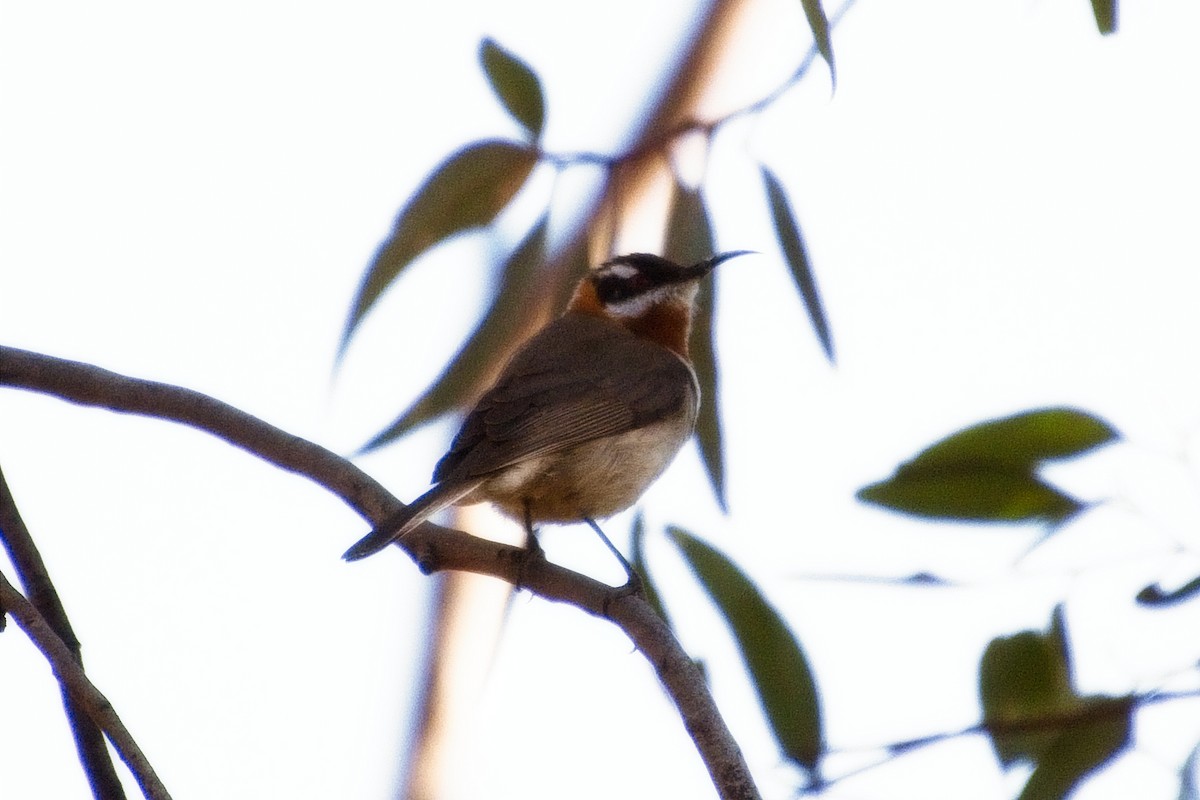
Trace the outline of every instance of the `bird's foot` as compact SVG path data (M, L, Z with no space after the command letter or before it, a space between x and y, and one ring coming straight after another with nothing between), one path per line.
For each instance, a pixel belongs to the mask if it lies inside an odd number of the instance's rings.
M517 557L517 572L515 589L522 589L526 585L528 572L533 566L547 561L545 552L530 528L527 535L524 549L520 551Z
M611 609L614 604L627 597L634 596L645 598L644 585L640 575L631 568L627 568L628 579L623 585L615 587L607 593L603 602L602 611L605 618L612 619Z

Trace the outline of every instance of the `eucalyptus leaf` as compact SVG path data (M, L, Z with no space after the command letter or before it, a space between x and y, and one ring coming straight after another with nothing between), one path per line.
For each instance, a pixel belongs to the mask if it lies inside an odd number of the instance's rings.
M1053 743L1040 754L1035 767L1017 800L1061 800L1069 795L1088 775L1124 750L1129 745L1132 722L1132 702L1127 698L1090 698L1085 702L1084 721L1074 723L1061 729Z
M980 696L985 726L998 758L1006 767L1019 760L1031 762L1035 766L1020 796L1024 800L1059 800L1067 796L1087 775L1128 746L1134 699L1127 697L1079 696L1071 680L1070 652L1062 605L1055 609L1048 631L1025 631L995 639L987 646L980 663Z
M962 465L952 471L911 471L902 469L889 479L863 487L856 496L859 500L927 519L987 522L1029 522L1034 521L1061 522L1081 510L1083 504L1031 474L993 468L988 465Z
M1117 431L1105 421L1086 412L1066 407L1056 407L1029 411L972 425L928 447L907 464L906 468L929 471L951 469L966 464L986 464L1021 470L1031 470L1044 461L1076 457L1119 438Z
M924 518L995 522L1064 521L1084 508L1081 502L1043 481L1035 472L1046 461L1074 457L1119 438L1111 425L1092 415L1071 408L1047 408L973 425L938 441L898 467L892 477L863 488L856 494L860 500Z
M769 604L750 579L722 553L679 528L671 528L669 532L691 568L731 629L776 741L788 758L814 773L824 750L820 704L814 676L802 648L778 612Z
M508 112L527 130L533 140L539 139L544 128L545 107L542 87L536 74L528 65L490 38L484 38L481 43L479 52L480 60L491 87Z
M1116 32L1118 21L1118 0L1092 0L1091 3L1098 30L1103 35L1108 35Z
M690 357L700 386L701 400L695 430L703 464L716 500L722 511L728 512L724 458L723 435L719 397L719 368L715 344L716 275L701 283L697 298L698 310L689 341ZM676 183L673 204L667 226L663 256L681 265L698 263L712 256L715 247L710 221L700 193Z
M668 627L673 627L657 588L651 578L645 558L644 546L645 528L643 514L639 511L634 518L631 530L631 564L641 580L643 593L646 600L662 619L667 623Z
M1075 710L1080 703L1071 687L1069 665L1060 637L1053 632L1023 631L1010 636L999 637L990 642L981 659L979 685L985 724L1000 726ZM1021 758L1035 760L1056 741L1060 731L1050 728L1045 730L991 733L992 744L1000 761L1006 766Z
M804 12L815 41L818 50L829 67L832 85L836 88L836 69L831 40L830 27L826 14L819 0L801 0Z
M1145 587L1136 594L1136 600L1139 604L1147 606L1172 606L1185 602L1200 593L1200 575L1177 589L1170 591L1165 590L1157 584Z
M456 152L435 169L400 212L389 237L382 243L365 273L346 323L338 349L338 360L342 357L352 335L366 314L386 289L414 259L432 247L455 234L489 224L523 185L537 161L537 151L527 146L495 140L474 143Z
M528 328L530 319L538 308L527 300L533 294L545 256L548 217L543 216L512 254L502 268L500 283L491 306L445 370L423 394L390 425L361 448L361 455L393 441L419 425L467 403L492 376L491 371Z
M834 362L834 347L830 328L812 270L810 260L798 222L783 187L773 173L766 166L761 166L761 172L776 233L779 243L819 341L828 360Z

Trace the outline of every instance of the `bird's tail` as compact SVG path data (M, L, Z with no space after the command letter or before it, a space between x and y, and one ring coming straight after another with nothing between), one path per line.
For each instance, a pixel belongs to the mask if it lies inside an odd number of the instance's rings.
M435 486L412 503L385 520L345 552L342 557L348 561L355 561L376 553L415 528L428 518L442 509L455 503L477 488L480 482L469 482L449 485L443 483Z

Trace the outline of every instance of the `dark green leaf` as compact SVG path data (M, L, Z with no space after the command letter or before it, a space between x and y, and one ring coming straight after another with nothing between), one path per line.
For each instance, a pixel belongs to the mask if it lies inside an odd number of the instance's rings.
M425 181L397 217L392 233L380 247L365 274L356 296L339 345L338 358L342 356L355 329L383 292L416 257L454 234L490 223L507 204L524 183L537 161L537 153L531 148L507 142L485 141L467 146L444 161Z
M829 361L834 362L834 350L830 328L826 317L801 231L785 192L777 179L767 167L762 166L761 170L767 194L774 226L780 245L819 341Z
M1118 6L1117 0L1091 0L1093 11L1099 32L1104 36L1115 32L1117 28Z
M724 460L723 429L719 396L719 367L715 344L716 295L714 280L701 282L697 296L699 308L695 318L690 355L700 388L701 401L696 420L695 431L703 464L718 505L722 512L729 513Z
M529 133L532 139L537 140L541 135L544 125L544 102L542 89L537 75L521 60L489 38L484 38L481 43L479 53L482 66L493 90L507 110Z
M398 438L416 426L466 403L491 375L490 370L514 344L517 338L528 329L530 318L537 313L538 304L530 303L545 255L547 219L544 215L503 266L500 285L496 291L494 301L478 325L440 376L397 420L362 447L360 453L369 452Z
M1132 704L1129 698L1087 698L1080 713L1085 719L1062 726L1057 738L1041 753L1034 770L1020 795L1018 800L1062 800L1089 774L1119 753L1129 744Z
M829 22L819 0L801 0L803 8L818 50L827 63L830 70L832 84L836 89L836 71L831 39Z
M695 264L710 258L714 253L715 245L710 223L701 192L676 183L674 187L674 198L667 226L663 256L680 264Z
M641 579L643 591L646 600L666 623L669 627L673 627L667 614L660 595L651 579L645 559L644 546L645 531L643 514L639 510L634 519L631 532L631 564Z
M1200 577L1196 577L1181 587L1172 591L1165 591L1158 584L1145 587L1137 594L1136 599L1139 604L1150 606L1168 606L1181 603L1193 597L1200 592Z
M1128 745L1133 704L1131 698L1081 697L1072 686L1069 649L1062 606L1055 609L1048 632L1026 631L990 642L980 664L980 693L985 725L999 760L1006 766L1020 759L1032 761L1035 767L1020 797L1024 800L1061 800L1089 773Z
M952 471L909 471L902 468L890 479L861 488L856 496L860 500L901 512L932 519L994 522L1047 521L1060 523L1082 509L1082 504L1030 474L993 468L964 465Z
M952 469L965 464L989 464L1017 470L1030 471L1043 461L1074 457L1117 439L1120 435L1106 422L1085 412L1069 408L1048 408L1024 412L970 426L932 445L909 462L905 468L934 471Z
M1079 410L1052 407L974 425L939 441L899 467L890 479L860 489L858 499L928 518L1002 522L1037 521L1061 522L1084 508L1080 502L1041 480L1034 472L1044 461L1073 457L1118 438L1117 432L1105 422Z
M980 693L985 723L1000 730L1015 723L1061 713L1075 709L1079 703L1070 685L1069 666L1062 643L1053 632L1024 631L1011 636L995 638L986 648L980 664ZM1057 739L1059 730L1049 727L1043 730L992 732L992 743L999 759L1006 766L1021 758L1035 759Z
M773 733L781 749L788 757L811 771L815 770L824 749L819 701L815 680L803 650L779 614L771 607L752 582L726 556L681 529L673 528L668 531L680 548L689 565L730 626Z
M701 390L701 402L695 429L703 463L718 504L723 511L728 511L723 454L723 441L719 397L719 370L715 345L715 277L701 283L698 298L699 311L695 320L689 343L690 354ZM677 183L673 205L668 223L663 256L679 264L695 264L708 258L714 253L714 243L709 220L699 191L692 191Z
M1056 649L1058 659L1061 663L1069 682L1072 669L1070 643L1067 633L1065 611L1064 606L1060 603L1053 608L1048 634L1049 643Z

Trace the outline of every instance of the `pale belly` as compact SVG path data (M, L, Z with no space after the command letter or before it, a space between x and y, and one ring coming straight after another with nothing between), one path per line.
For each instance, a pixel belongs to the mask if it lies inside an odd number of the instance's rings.
M676 421L648 426L613 437L585 443L569 449L508 467L489 478L460 502L491 501L503 512L519 521L524 520L526 503L530 504L532 520L540 522L576 522L586 517L595 519L609 517L633 505L655 479L662 474L691 434L694 422L694 413Z

